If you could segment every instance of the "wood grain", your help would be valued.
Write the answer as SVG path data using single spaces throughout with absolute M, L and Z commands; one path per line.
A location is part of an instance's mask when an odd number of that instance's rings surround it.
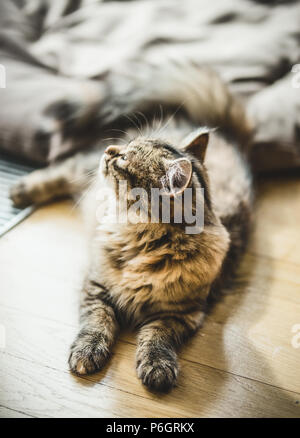
M 241 284 L 214 307 L 201 330 L 180 353 L 181 372 L 178 387 L 168 395 L 152 395 L 138 381 L 134 370 L 135 336 L 131 333 L 124 333 L 116 345 L 112 359 L 108 366 L 97 375 L 79 379 L 71 375 L 67 366 L 68 348 L 76 332 L 78 321 L 78 294 L 86 262 L 86 245 L 82 221 L 70 202 L 63 202 L 41 208 L 23 223 L 0 240 L 0 322 L 6 328 L 6 347 L 0 351 L 0 417 L 77 417 L 194 417 L 300 417 L 300 348 L 292 348 L 292 326 L 300 322 L 300 207 L 295 200 L 300 193 L 300 178 L 264 180 L 260 182 L 257 206 L 257 222 L 249 250 L 243 261 L 240 273 Z

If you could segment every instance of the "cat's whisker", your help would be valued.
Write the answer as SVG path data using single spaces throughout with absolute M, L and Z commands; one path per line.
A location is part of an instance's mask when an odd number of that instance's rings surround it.
M 111 129 L 107 131 L 118 132 L 120 132 L 125 135 L 129 138 L 131 137 L 129 136 L 128 132 L 125 131 L 120 129 L 115 128 L 111 128 Z
M 137 112 L 133 112 L 132 115 L 134 117 L 138 124 L 140 130 L 142 130 L 143 126 L 143 124 L 139 117 L 136 115 L 139 114 L 140 116 L 141 112 L 140 114 L 137 110 Z
M 167 128 L 178 112 L 184 105 L 184 102 L 182 102 L 173 113 L 162 127 L 158 132 L 157 135 L 160 135 L 161 132 Z
M 148 135 L 150 131 L 151 133 L 149 121 L 148 120 L 144 113 L 143 113 L 140 111 L 138 111 L 137 114 L 141 115 L 145 121 L 147 128 Z
M 163 118 L 163 111 L 161 103 L 159 106 L 160 110 L 160 117 L 159 122 L 155 115 L 154 119 L 152 121 L 152 135 L 156 136 L 157 134 L 157 133 L 161 127 Z
M 158 129 L 159 131 L 161 127 L 163 122 L 163 108 L 161 104 L 159 105 L 160 111 L 160 119 L 158 127 Z
M 96 166 L 95 168 L 88 171 L 86 171 L 82 174 L 78 176 L 77 176 L 70 180 L 71 184 L 76 183 L 83 181 L 84 184 L 85 182 L 88 184 L 89 184 L 91 180 L 91 178 L 96 177 L 98 172 L 98 168 Z
M 89 194 L 90 194 L 94 187 L 94 183 L 96 179 L 96 176 L 91 182 L 88 189 L 84 190 L 83 192 L 77 201 L 75 202 L 74 203 L 72 210 L 73 211 L 78 208 L 80 204 L 84 201 Z
M 140 128 L 135 121 L 131 119 L 128 115 L 124 115 L 124 117 L 128 119 L 135 127 L 137 129 L 141 136 L 143 136 L 143 134 Z
M 125 139 L 121 137 L 108 137 L 101 140 L 104 141 L 118 141 L 122 142 L 123 145 L 127 144 L 126 143 Z

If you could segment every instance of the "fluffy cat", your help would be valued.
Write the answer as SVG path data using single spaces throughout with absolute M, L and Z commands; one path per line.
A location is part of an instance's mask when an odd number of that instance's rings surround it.
M 202 325 L 209 297 L 217 295 L 233 276 L 247 241 L 252 207 L 252 180 L 246 157 L 250 131 L 242 108 L 215 74 L 204 70 L 196 74 L 192 89 L 182 81 L 162 98 L 163 108 L 182 103 L 182 109 L 159 125 L 154 121 L 151 131 L 147 126 L 135 128 L 127 127 L 125 134 L 131 136 L 131 142 L 122 136 L 106 149 L 99 164 L 102 143 L 87 153 L 82 153 L 27 176 L 12 190 L 11 197 L 17 205 L 45 202 L 62 195 L 74 195 L 82 189 L 82 179 L 97 168 L 96 177 L 85 199 L 83 211 L 88 214 L 91 234 L 91 259 L 82 290 L 80 330 L 72 345 L 69 360 L 70 370 L 80 375 L 94 372 L 102 368 L 108 359 L 120 328 L 126 323 L 138 331 L 136 366 L 138 376 L 150 390 L 167 391 L 176 384 L 178 372 L 177 350 Z M 137 223 L 117 220 L 111 205 L 119 200 L 118 181 L 126 181 L 128 198 L 126 208 L 132 205 L 131 189 L 142 188 L 149 196 L 152 188 L 159 188 L 171 206 L 170 222 L 165 224 L 160 218 L 155 223 L 148 221 Z M 203 189 L 203 230 L 194 234 L 186 233 L 186 222 L 177 223 L 174 219 L 176 200 L 191 188 L 193 213 L 200 193 L 197 189 Z M 142 204 L 141 214 L 149 220 L 150 195 Z M 97 202 L 97 196 L 106 187 L 110 187 L 111 195 Z M 98 218 L 99 202 L 102 218 Z

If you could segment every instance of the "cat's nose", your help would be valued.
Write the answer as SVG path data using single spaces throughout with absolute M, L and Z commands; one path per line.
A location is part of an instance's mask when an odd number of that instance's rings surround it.
M 105 149 L 105 154 L 106 154 L 112 157 L 119 154 L 121 149 L 119 146 L 110 146 Z

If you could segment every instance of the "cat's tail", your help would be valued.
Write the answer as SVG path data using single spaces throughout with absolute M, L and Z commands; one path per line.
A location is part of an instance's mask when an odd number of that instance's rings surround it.
M 175 107 L 180 107 L 186 111 L 191 119 L 199 124 L 217 128 L 227 134 L 234 138 L 243 144 L 248 144 L 251 137 L 252 128 L 248 120 L 242 103 L 230 93 L 229 89 L 216 72 L 208 68 L 196 66 L 194 63 L 178 62 L 168 62 L 160 68 L 154 65 L 147 91 L 147 98 L 151 100 Z

